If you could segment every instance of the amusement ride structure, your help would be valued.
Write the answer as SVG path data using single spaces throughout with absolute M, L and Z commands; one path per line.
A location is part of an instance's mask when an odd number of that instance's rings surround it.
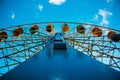
M 26 24 L 9 27 L 1 29 L 0 30 L 0 76 L 1 76 L 8 72 L 15 67 L 19 65 L 27 60 L 31 58 L 35 55 L 39 53 L 43 50 L 48 46 L 56 42 L 60 43 L 60 44 L 58 44 L 54 45 L 54 49 L 64 50 L 68 50 L 67 49 L 66 45 L 69 45 L 76 50 L 81 52 L 109 66 L 115 70 L 119 72 L 120 70 L 120 30 L 117 30 L 106 27 L 96 25 L 92 24 L 81 23 L 73 22 L 40 22 L 38 23 Z M 63 40 L 64 44 L 62 44 L 61 43 Z M 57 34 L 57 38 L 56 36 Z

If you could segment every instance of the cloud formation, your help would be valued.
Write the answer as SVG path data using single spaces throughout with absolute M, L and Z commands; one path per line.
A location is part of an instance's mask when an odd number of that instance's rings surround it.
M 107 3 L 109 3 L 113 1 L 114 0 L 106 0 Z
M 39 4 L 38 7 L 41 12 L 43 9 L 43 5 Z
M 106 10 L 107 9 L 99 9 L 98 15 L 97 13 L 94 17 L 94 20 L 98 21 L 99 20 L 100 20 L 100 24 L 104 26 L 110 25 L 109 24 L 108 18 L 113 15 L 112 14 L 111 12 Z M 102 17 L 101 19 L 99 18 Z
M 99 9 L 99 15 L 102 16 L 101 25 L 108 25 L 109 24 L 109 20 L 108 22 L 107 18 L 113 15 L 112 14 L 111 12 L 106 10 L 107 9 Z
M 15 17 L 15 13 L 13 11 L 11 17 L 13 20 Z
M 94 20 L 98 20 L 99 15 L 98 17 L 97 13 L 94 17 Z
M 52 4 L 56 5 L 60 5 L 66 2 L 66 0 L 49 0 L 49 3 Z

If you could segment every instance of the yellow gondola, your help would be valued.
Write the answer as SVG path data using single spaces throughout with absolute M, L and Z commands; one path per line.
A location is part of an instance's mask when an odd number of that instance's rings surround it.
M 16 37 L 22 36 L 20 35 L 23 34 L 23 29 L 21 28 L 17 28 L 13 31 L 13 35 Z
M 76 29 L 77 32 L 83 34 L 85 33 L 85 27 L 82 25 L 78 25 Z
M 96 27 L 92 29 L 92 34 L 96 37 L 101 37 L 102 35 L 102 30 L 100 28 Z
M 63 32 L 69 32 L 70 28 L 69 28 L 68 24 L 63 24 L 62 27 Z
M 1 32 L 0 33 L 0 42 L 3 41 L 8 38 L 8 34 L 4 31 L 3 31 Z
M 39 27 L 38 25 L 34 25 L 30 28 L 30 32 L 31 34 L 35 34 L 37 31 L 38 33 Z

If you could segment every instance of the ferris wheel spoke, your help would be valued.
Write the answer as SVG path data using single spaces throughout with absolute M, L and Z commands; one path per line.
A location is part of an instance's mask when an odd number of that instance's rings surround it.
M 120 59 L 120 57 L 116 57 L 108 54 L 109 52 L 102 54 L 104 53 L 99 51 L 101 50 L 92 50 L 92 52 L 96 52 L 100 54 L 96 55 L 95 55 L 91 53 L 91 55 L 90 56 L 97 59 L 100 58 L 104 59 L 105 58 L 111 59 L 115 61 L 113 61 L 111 62 L 114 62 L 110 65 L 110 62 L 109 64 L 110 60 L 108 63 L 107 63 L 103 61 L 102 62 L 110 66 L 115 65 L 114 66 L 116 65 L 117 68 L 120 68 L 120 65 L 117 64 L 120 64 Z M 77 44 L 80 48 L 81 49 L 82 47 L 83 50 L 87 49 L 89 50 L 85 51 L 81 51 L 83 52 L 87 52 L 88 55 L 88 51 L 91 49 L 88 48 Z M 114 59 L 114 58 L 119 60 L 119 61 L 116 61 Z M 100 59 L 99 61 L 101 61 Z M 79 51 L 79 48 L 78 49 Z M 85 48 L 86 49 L 84 49 L 84 48 Z
M 113 55 L 109 55 L 110 52 L 114 50 L 114 48 L 108 49 L 108 51 L 106 51 L 106 50 L 102 45 L 102 49 L 99 48 L 100 45 L 98 45 L 94 44 L 96 45 L 92 44 L 93 45 L 95 46 L 90 46 L 92 47 L 88 46 L 88 48 L 86 45 L 84 47 L 84 44 L 86 44 L 86 43 L 75 42 L 77 43 L 74 43 L 74 45 L 78 46 L 77 50 L 80 50 L 85 48 L 88 52 L 90 51 L 95 52 L 103 54 L 101 55 L 113 56 Z M 116 57 L 114 56 L 115 58 L 119 58 L 120 60 L 120 57 Z M 89 44 L 91 43 L 87 43 L 87 44 Z M 96 48 L 93 47 L 96 46 Z M 106 46 L 105 45 L 105 47 L 106 47 Z M 81 47 L 83 48 L 80 48 Z M 105 49 L 105 50 L 104 51 L 104 49 Z
M 2 66 L 0 66 L 0 68 L 7 68 L 12 66 L 16 66 L 20 64 L 21 63 L 15 63 L 11 64 Z M 3 74 L 4 74 L 4 73 L 3 72 Z
M 13 48 L 21 46 L 26 46 L 31 44 L 35 44 L 43 42 L 41 41 L 37 42 L 32 42 L 24 44 L 25 43 L 15 45 L 11 44 L 8 45 L 8 46 L 0 48 L 2 50 L 8 48 Z
M 93 46 L 101 47 L 103 50 L 103 47 L 106 51 L 106 48 L 113 49 L 115 49 L 120 50 L 120 48 L 116 47 L 115 45 L 113 46 L 109 46 L 102 43 L 103 44 L 98 43 L 94 43 L 94 40 L 84 40 L 80 39 L 82 40 L 70 40 L 72 42 L 73 41 L 73 44 L 75 42 L 83 44 L 83 45 L 86 44 Z M 100 49 L 100 48 L 99 47 L 99 49 Z
M 39 44 L 25 49 L 20 50 L 11 54 L 1 57 L 0 56 L 0 60 L 2 58 L 4 58 L 8 56 L 16 54 L 23 51 L 29 50 L 35 47 L 41 46 L 42 45 L 46 43 L 41 43 L 43 44 Z

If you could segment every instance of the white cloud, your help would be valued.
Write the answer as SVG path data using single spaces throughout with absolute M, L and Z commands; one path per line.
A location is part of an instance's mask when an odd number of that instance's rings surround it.
M 108 22 L 107 18 L 113 15 L 112 14 L 111 12 L 106 10 L 107 9 L 99 9 L 99 13 L 98 13 L 101 17 L 102 15 L 101 25 L 105 25 L 105 26 L 109 25 L 109 20 Z
M 94 17 L 94 20 L 98 20 L 98 16 L 99 17 L 97 13 Z
M 43 5 L 39 4 L 38 7 L 41 12 L 43 9 Z
M 112 14 L 111 12 L 106 10 L 107 9 L 99 9 L 99 12 L 96 14 L 95 15 L 93 18 L 95 21 L 100 21 L 100 25 L 104 26 L 108 26 L 109 24 L 108 18 L 113 15 Z
M 13 11 L 11 17 L 13 20 L 15 17 L 15 13 Z
M 114 0 L 106 0 L 107 3 L 109 3 L 113 1 Z
M 60 5 L 66 2 L 66 0 L 49 0 L 49 3 L 52 4 L 56 5 Z

